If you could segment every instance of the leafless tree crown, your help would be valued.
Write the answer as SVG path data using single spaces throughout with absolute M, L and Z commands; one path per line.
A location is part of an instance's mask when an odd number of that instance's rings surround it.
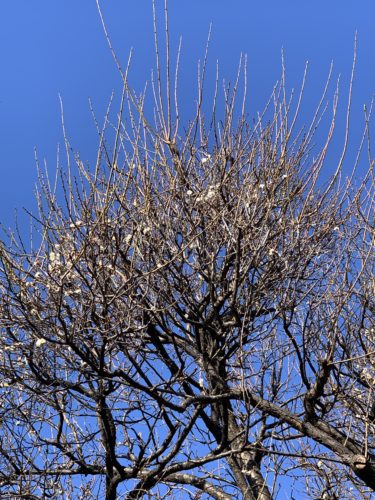
M 181 124 L 178 103 L 178 63 L 172 66 L 168 40 L 166 72 L 161 66 L 156 35 L 156 71 L 148 93 L 138 95 L 128 86 L 128 69 L 122 70 L 111 47 L 123 79 L 123 91 L 117 119 L 109 112 L 99 133 L 98 161 L 92 170 L 77 157 L 71 168 L 68 143 L 68 169 L 59 169 L 56 186 L 41 172 L 38 194 L 39 215 L 34 217 L 37 245 L 31 246 L 11 232 L 1 245 L 0 276 L 0 498 L 128 498 L 198 498 L 267 500 L 273 498 L 366 499 L 375 489 L 374 425 L 375 421 L 374 182 L 368 128 L 370 111 L 365 111 L 364 149 L 368 151 L 367 170 L 360 152 L 349 181 L 341 173 L 348 140 L 350 103 L 343 151 L 330 175 L 321 173 L 335 124 L 338 97 L 326 108 L 328 81 L 310 126 L 298 129 L 297 124 L 305 78 L 299 95 L 292 102 L 286 94 L 284 72 L 264 112 L 252 123 L 246 116 L 246 62 L 242 59 L 234 86 L 221 89 L 217 77 L 211 114 L 203 114 L 206 55 L 199 69 L 196 111 L 191 123 Z M 317 152 L 312 142 L 321 118 L 331 114 L 331 124 L 324 146 Z M 361 183 L 354 183 L 356 167 L 361 168 Z M 150 106 L 147 95 L 153 96 L 153 113 Z

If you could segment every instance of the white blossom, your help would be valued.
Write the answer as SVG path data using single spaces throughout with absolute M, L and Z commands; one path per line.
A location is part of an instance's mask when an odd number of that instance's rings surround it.
M 79 227 L 83 225 L 83 222 L 80 220 L 76 220 L 76 221 L 71 223 L 69 227 L 72 229 L 76 228 L 74 227 Z
M 206 200 L 209 200 L 213 198 L 214 196 L 215 198 L 216 193 L 213 187 L 210 187 L 207 192 L 206 196 L 205 197 Z
M 46 340 L 42 338 L 40 338 L 36 341 L 35 346 L 35 347 L 39 347 L 46 343 Z

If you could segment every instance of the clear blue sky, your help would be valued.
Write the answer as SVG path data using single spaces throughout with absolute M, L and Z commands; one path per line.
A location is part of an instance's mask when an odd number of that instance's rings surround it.
M 33 194 L 36 175 L 34 160 L 34 146 L 38 149 L 40 159 L 46 158 L 51 171 L 56 163 L 56 147 L 62 140 L 58 93 L 63 97 L 67 131 L 73 147 L 87 160 L 94 158 L 97 140 L 88 105 L 88 97 L 92 98 L 97 112 L 101 119 L 112 89 L 120 89 L 121 83 L 104 38 L 94 0 L 2 0 L 1 5 L 0 28 L 0 56 L 1 64 L 0 93 L 0 221 L 11 224 L 15 208 L 34 207 Z M 249 112 L 262 108 L 280 72 L 280 52 L 284 47 L 289 88 L 299 86 L 306 59 L 311 63 L 304 112 L 307 120 L 322 88 L 331 60 L 335 62 L 335 75 L 342 74 L 343 90 L 350 76 L 354 32 L 358 31 L 358 61 L 354 91 L 353 116 L 354 129 L 361 124 L 363 103 L 368 102 L 375 89 L 375 32 L 374 28 L 375 4 L 373 0 L 314 0 L 270 0 L 266 2 L 246 0 L 170 0 L 170 23 L 172 43 L 182 34 L 183 42 L 181 93 L 193 110 L 196 60 L 203 55 L 209 23 L 214 23 L 210 56 L 212 69 L 218 57 L 221 67 L 221 76 L 233 79 L 241 51 L 248 54 L 249 96 Z M 135 47 L 130 81 L 139 89 L 154 65 L 151 0 L 102 0 L 103 10 L 116 50 L 122 61 L 126 61 L 130 47 Z

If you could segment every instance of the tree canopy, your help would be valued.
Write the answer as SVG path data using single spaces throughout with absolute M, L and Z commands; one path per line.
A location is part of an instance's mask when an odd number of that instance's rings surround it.
M 326 111 L 327 84 L 310 126 L 299 128 L 298 117 L 303 90 L 294 102 L 288 99 L 283 75 L 262 115 L 250 122 L 246 114 L 243 60 L 234 86 L 224 86 L 222 107 L 216 90 L 210 115 L 206 113 L 204 84 L 205 60 L 200 68 L 195 115 L 188 124 L 180 124 L 177 90 L 167 58 L 167 82 L 158 58 L 156 76 L 152 81 L 153 109 L 150 113 L 146 93 L 138 95 L 128 86 L 128 69 L 122 70 L 123 92 L 117 119 L 109 112 L 99 134 L 97 162 L 91 169 L 76 154 L 74 167 L 59 170 L 56 186 L 41 172 L 38 194 L 39 214 L 33 216 L 36 245 L 24 241 L 15 230 L 2 239 L 0 268 L 0 494 L 16 498 L 167 498 L 266 499 L 305 494 L 309 498 L 368 498 L 375 489 L 374 396 L 375 365 L 374 282 L 374 184 L 370 146 L 366 172 L 361 165 L 361 182 L 356 182 L 355 170 L 362 161 L 360 153 L 348 179 L 342 172 L 349 131 L 347 127 L 343 153 L 329 174 L 322 172 L 335 123 L 338 100 L 334 97 L 327 140 L 319 151 L 312 147 L 316 130 Z M 366 117 L 362 147 L 370 144 Z

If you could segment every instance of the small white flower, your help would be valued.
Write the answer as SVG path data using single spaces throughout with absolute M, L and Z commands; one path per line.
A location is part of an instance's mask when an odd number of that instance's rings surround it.
M 129 234 L 125 237 L 125 241 L 127 244 L 130 243 L 132 239 L 132 235 L 130 234 Z
M 286 174 L 285 174 L 281 177 L 284 179 L 285 179 L 289 176 Z
M 201 159 L 201 164 L 204 164 L 210 160 L 211 156 L 212 155 L 207 154 L 206 156 Z
M 188 189 L 186 193 L 189 197 L 190 196 L 193 194 L 193 191 L 189 189 L 189 191 Z
M 265 188 L 265 184 L 261 183 L 260 185 L 259 183 L 259 188 L 263 190 Z
M 41 338 L 37 340 L 35 346 L 35 347 L 39 347 L 46 343 L 46 340 L 42 338 Z
M 56 254 L 54 252 L 50 252 L 49 257 L 51 261 L 54 261 L 56 258 Z
M 205 198 L 207 200 L 213 199 L 211 198 L 215 197 L 215 193 L 216 195 L 215 191 L 214 191 L 210 189 L 210 191 L 209 189 L 206 195 Z
M 69 227 L 72 229 L 76 228 L 74 227 L 79 227 L 83 225 L 83 222 L 80 220 L 78 220 L 76 221 L 72 223 L 71 223 Z

